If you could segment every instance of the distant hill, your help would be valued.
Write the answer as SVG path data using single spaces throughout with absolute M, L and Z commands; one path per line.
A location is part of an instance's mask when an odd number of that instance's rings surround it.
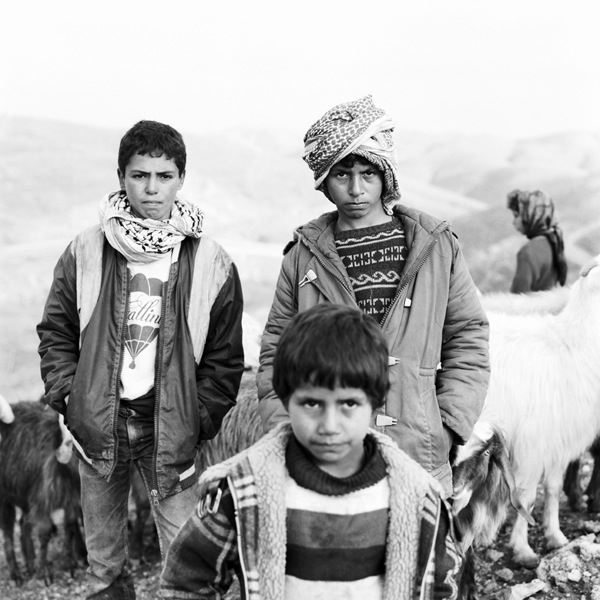
M 516 187 L 545 189 L 555 198 L 571 264 L 571 281 L 585 258 L 600 253 L 600 135 L 588 133 L 569 133 L 523 140 L 477 136 L 437 136 L 401 131 L 396 134 L 400 168 L 401 202 L 448 220 L 458 234 L 475 282 L 484 291 L 506 290 L 514 269 L 515 253 L 525 239 L 511 227 L 511 217 L 505 206 L 506 193 Z M 42 392 L 38 372 L 36 324 L 42 313 L 55 262 L 72 237 L 83 228 L 96 222 L 99 199 L 117 186 L 116 159 L 121 132 L 41 120 L 0 116 L 0 275 L 0 392 L 10 400 L 32 397 Z M 314 190 L 312 174 L 301 158 L 302 142 L 289 132 L 248 130 L 201 136 L 184 134 L 188 150 L 188 168 L 182 195 L 200 205 L 206 214 L 205 231 L 222 242 L 235 258 L 242 278 L 247 311 L 262 324 L 271 301 L 283 247 L 297 225 L 334 208 L 321 193 Z
M 428 136 L 399 133 L 400 172 L 438 187 L 481 201 L 487 209 L 463 214 L 451 219 L 454 229 L 458 234 L 475 282 L 483 292 L 507 289 L 515 269 L 515 254 L 525 239 L 513 229 L 511 216 L 505 207 L 506 194 L 514 188 L 545 190 L 555 199 L 560 226 L 564 229 L 567 256 L 571 266 L 569 281 L 574 279 L 580 266 L 589 257 L 600 253 L 600 133 L 564 133 L 522 140 L 484 136 Z

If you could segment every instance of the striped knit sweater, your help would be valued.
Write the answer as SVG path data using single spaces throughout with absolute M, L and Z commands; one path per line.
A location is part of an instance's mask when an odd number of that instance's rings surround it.
M 389 502 L 389 491 L 385 463 L 373 439 L 369 437 L 365 440 L 366 463 L 358 473 L 345 479 L 335 478 L 315 466 L 295 438 L 291 436 L 286 452 L 286 506 L 287 510 L 286 573 L 285 592 L 286 598 L 300 600 L 314 600 L 318 598 L 381 599 L 385 570 L 385 555 Z
M 353 230 L 335 231 L 335 244 L 339 255 L 349 276 L 358 306 L 366 313 L 376 318 L 380 322 L 396 293 L 408 252 L 403 228 L 399 219 L 395 218 L 391 221 L 380 225 Z
M 301 552 L 316 564 L 316 549 L 324 546 L 322 538 L 316 545 L 308 543 L 327 531 L 338 551 L 324 557 L 332 565 L 339 565 L 349 558 L 348 538 L 335 527 L 334 519 L 339 518 L 350 526 L 348 515 L 335 513 L 330 523 L 314 522 L 312 532 L 304 529 L 308 515 L 297 514 L 289 524 L 288 517 L 295 510 L 303 511 L 316 498 L 292 478 L 286 466 L 286 456 L 292 436 L 289 424 L 283 423 L 246 451 L 206 471 L 200 481 L 201 491 L 208 482 L 221 481 L 221 489 L 226 489 L 217 510 L 207 512 L 205 501 L 210 505 L 212 494 L 203 499 L 177 535 L 170 548 L 161 580 L 161 597 L 172 599 L 218 599 L 231 585 L 233 570 L 239 575 L 242 598 L 249 600 L 316 599 L 360 598 L 407 599 L 456 598 L 455 576 L 461 565 L 451 533 L 447 508 L 441 499 L 439 485 L 386 436 L 373 431 L 369 434 L 374 441 L 385 466 L 386 478 L 369 475 L 349 495 L 380 503 L 354 512 L 372 515 L 374 531 L 362 525 L 365 539 L 353 541 L 356 546 L 371 549 L 369 539 L 373 544 L 373 556 L 354 558 L 350 568 L 345 567 L 344 578 L 355 577 L 354 585 L 340 584 L 336 574 L 327 573 L 328 581 L 310 579 L 313 575 L 305 573 L 296 555 L 288 556 L 289 552 Z M 378 573 L 381 569 L 380 544 L 385 536 L 384 573 Z M 384 533 L 381 523 L 379 509 L 388 515 Z M 324 509 L 328 496 L 321 494 L 319 510 Z M 387 485 L 389 509 L 383 499 Z M 359 572 L 364 566 L 363 561 L 369 565 L 366 573 Z M 355 592 L 354 596 L 345 595 L 348 590 Z M 353 486 L 357 482 L 340 482 Z M 322 569 L 316 576 L 324 577 Z

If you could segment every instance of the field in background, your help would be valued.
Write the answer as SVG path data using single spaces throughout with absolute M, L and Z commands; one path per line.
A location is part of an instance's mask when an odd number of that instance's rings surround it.
M 506 193 L 516 187 L 545 189 L 555 198 L 567 244 L 571 282 L 584 260 L 600 251 L 600 134 L 576 133 L 521 140 L 475 136 L 434 136 L 408 132 L 397 132 L 402 202 L 453 222 L 475 282 L 483 292 L 507 290 L 514 268 L 516 252 L 525 239 L 511 228 L 511 218 L 504 205 Z M 116 188 L 116 155 L 121 132 L 31 119 L 0 117 L 0 386 L 0 392 L 11 401 L 37 398 L 41 393 L 35 327 L 40 318 L 56 261 L 72 237 L 83 228 L 96 222 L 98 203 L 103 194 Z M 245 131 L 211 136 L 188 136 L 183 132 L 188 148 L 188 168 L 182 196 L 199 203 L 205 212 L 205 232 L 221 242 L 237 263 L 244 289 L 246 312 L 260 325 L 264 323 L 273 295 L 282 250 L 296 226 L 333 207 L 321 193 L 313 191 L 311 173 L 301 159 L 301 140 L 286 132 Z

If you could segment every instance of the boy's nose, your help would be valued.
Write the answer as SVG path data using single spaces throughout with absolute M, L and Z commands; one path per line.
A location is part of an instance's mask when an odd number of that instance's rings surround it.
M 158 187 L 157 184 L 157 180 L 155 177 L 151 176 L 147 178 L 147 184 L 146 189 L 147 193 L 153 194 L 157 192 Z
M 359 177 L 351 177 L 349 184 L 349 194 L 354 197 L 360 196 L 362 193 L 362 183 Z
M 323 435 L 329 435 L 337 433 L 339 428 L 339 423 L 338 416 L 336 411 L 332 409 L 324 411 L 320 423 L 320 433 Z

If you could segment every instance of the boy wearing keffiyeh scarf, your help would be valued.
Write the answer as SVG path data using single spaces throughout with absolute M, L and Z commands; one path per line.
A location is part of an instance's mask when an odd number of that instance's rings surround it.
M 303 158 L 313 172 L 316 187 L 337 209 L 299 227 L 285 250 L 274 299 L 263 335 L 258 376 L 259 408 L 266 431 L 287 417 L 271 385 L 273 358 L 280 335 L 294 315 L 324 301 L 358 307 L 378 322 L 389 344 L 391 388 L 385 403 L 374 415 L 373 426 L 390 437 L 440 482 L 447 497 L 453 491 L 449 456 L 453 444 L 465 444 L 481 411 L 489 378 L 488 323 L 457 241 L 448 224 L 399 203 L 400 198 L 392 121 L 385 111 L 375 106 L 370 95 L 332 108 L 310 127 L 305 136 Z
M 185 179 L 186 151 L 182 136 L 169 125 L 143 120 L 132 127 L 121 140 L 118 159 L 118 175 L 121 189 L 104 197 L 99 206 L 100 223 L 80 233 L 60 257 L 38 332 L 42 374 L 45 384 L 45 402 L 64 415 L 80 460 L 81 494 L 88 559 L 88 598 L 136 598 L 129 570 L 126 540 L 130 467 L 134 463 L 145 484 L 151 502 L 163 559 L 174 536 L 197 502 L 195 455 L 201 441 L 215 436 L 227 411 L 234 405 L 243 369 L 241 318 L 243 305 L 240 282 L 234 263 L 220 246 L 202 234 L 203 212 L 178 195 Z

